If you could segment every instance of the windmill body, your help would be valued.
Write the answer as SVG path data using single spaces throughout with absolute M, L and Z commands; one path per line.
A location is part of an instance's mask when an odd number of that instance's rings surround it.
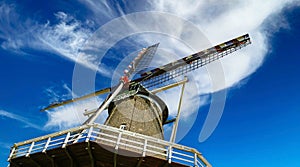
M 107 97 L 99 107 L 94 111 L 88 114 L 89 118 L 81 126 L 40 137 L 17 143 L 12 148 L 8 159 L 11 167 L 41 166 L 50 167 L 70 166 L 73 167 L 93 167 L 140 166 L 172 166 L 176 167 L 195 166 L 211 166 L 209 162 L 204 158 L 202 154 L 195 149 L 174 143 L 180 112 L 181 100 L 180 100 L 176 119 L 169 120 L 168 116 L 169 112 L 167 106 L 155 93 L 183 84 L 181 96 L 182 97 L 184 85 L 188 79 L 182 81 L 164 86 L 159 86 L 168 81 L 168 82 L 177 77 L 201 67 L 211 62 L 221 58 L 251 43 L 249 35 L 247 34 L 221 44 L 197 53 L 188 56 L 160 67 L 141 73 L 139 78 L 132 80 L 132 75 L 143 69 L 148 65 L 157 49 L 158 43 L 147 48 L 143 49 L 124 71 L 124 75 L 120 79 L 119 84 L 114 87 L 100 90 L 82 97 L 53 104 L 42 110 L 46 110 L 104 93 L 109 93 Z M 173 123 L 173 129 L 171 137 L 171 141 L 164 141 L 163 125 Z M 108 116 L 104 124 L 95 123 L 96 119 L 106 108 L 108 112 Z
M 158 138 L 164 140 L 163 128 L 163 124 L 167 121 L 168 115 L 168 109 L 165 103 L 157 96 L 148 91 L 144 87 L 139 87 L 139 90 L 133 95 L 120 99 L 114 101 L 109 104 L 108 110 L 109 116 L 104 124 L 110 126 L 142 134 Z

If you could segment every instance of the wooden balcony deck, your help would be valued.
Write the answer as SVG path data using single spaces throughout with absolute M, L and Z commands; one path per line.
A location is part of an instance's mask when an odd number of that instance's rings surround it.
M 12 149 L 8 159 L 10 163 L 10 167 L 79 167 L 128 167 L 132 166 L 143 167 L 166 167 L 170 166 L 177 167 L 196 166 L 209 167 L 211 166 L 202 155 L 195 149 L 174 143 L 168 142 L 163 140 L 148 136 L 104 125 L 96 124 L 91 125 L 86 125 L 62 131 L 15 144 Z

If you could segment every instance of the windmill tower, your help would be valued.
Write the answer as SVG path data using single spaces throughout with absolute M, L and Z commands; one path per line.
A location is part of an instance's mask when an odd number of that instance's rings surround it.
M 141 73 L 137 79 L 131 79 L 133 74 L 139 71 L 149 64 L 157 49 L 158 43 L 142 50 L 125 71 L 118 84 L 111 88 L 106 88 L 81 97 L 53 104 L 42 110 L 46 110 L 76 101 L 106 93 L 110 93 L 100 106 L 95 110 L 84 113 L 90 117 L 81 126 L 21 142 L 14 144 L 8 159 L 11 167 L 30 167 L 34 166 L 51 167 L 69 166 L 74 167 L 97 167 L 138 166 L 173 166 L 177 167 L 196 166 L 211 166 L 209 162 L 195 149 L 174 143 L 180 114 L 181 99 L 187 79 L 164 86 L 159 86 L 164 83 L 168 82 L 177 77 L 201 67 L 211 62 L 221 58 L 251 43 L 249 35 L 246 34 L 210 48 L 196 53 L 154 69 Z M 168 109 L 165 103 L 154 94 L 179 85 L 182 85 L 181 95 L 176 119 L 168 120 Z M 163 126 L 169 123 L 173 123 L 173 130 L 169 141 L 164 140 Z M 109 114 L 104 124 L 98 124 L 94 122 L 100 114 L 107 109 Z

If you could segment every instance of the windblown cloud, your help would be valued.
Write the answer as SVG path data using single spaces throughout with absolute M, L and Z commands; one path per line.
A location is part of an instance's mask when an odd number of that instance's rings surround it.
M 79 125 L 83 123 L 88 117 L 83 115 L 83 113 L 87 111 L 91 111 L 97 108 L 100 103 L 103 99 L 102 99 L 98 97 L 94 97 L 83 101 L 75 102 L 71 104 L 52 109 L 53 110 L 47 111 L 46 112 L 48 117 L 48 121 L 46 123 L 44 127 L 46 129 L 54 129 L 56 128 L 61 129 L 65 129 Z M 70 99 L 76 96 L 67 84 L 64 83 L 62 87 L 58 86 L 54 86 L 46 89 L 45 92 L 50 99 L 49 98 L 49 103 L 51 103 Z M 104 112 L 97 121 L 98 121 L 103 123 L 107 116 L 107 112 Z
M 270 35 L 280 28 L 287 26 L 282 15 L 282 10 L 290 6 L 299 5 L 299 1 L 293 0 L 263 1 L 256 0 L 244 1 L 240 0 L 236 1 L 220 1 L 216 0 L 208 1 L 196 1 L 192 0 L 176 2 L 176 1 L 154 0 L 152 5 L 156 10 L 170 12 L 190 20 L 202 30 L 212 44 L 217 44 L 242 34 L 249 33 L 252 39 L 253 44 L 247 48 L 240 51 L 236 54 L 228 57 L 221 60 L 225 74 L 226 84 L 226 88 L 238 83 L 246 77 L 253 73 L 262 63 L 269 49 L 273 49 L 268 44 Z M 213 92 L 218 90 L 207 90 L 203 92 Z M 206 80 L 200 80 L 203 82 L 211 82 Z M 276 25 L 271 23 L 276 21 Z
M 21 122 L 25 124 L 25 127 L 29 127 L 34 128 L 40 130 L 42 130 L 42 127 L 39 126 L 32 123 L 31 122 L 31 121 L 26 118 L 10 112 L 8 112 L 4 110 L 0 110 L 0 116 L 14 120 Z
M 68 59 L 75 62 L 83 65 L 91 69 L 95 70 L 99 72 L 105 76 L 109 76 L 109 71 L 104 67 L 98 67 L 97 61 L 97 56 L 91 56 L 83 54 L 80 50 L 85 44 L 92 34 L 93 33 L 89 27 L 89 22 L 83 23 L 69 15 L 63 12 L 59 12 L 54 14 L 59 21 L 59 23 L 52 25 L 49 21 L 45 24 L 40 27 L 39 31 L 35 34 L 37 39 L 41 41 L 47 49 L 54 51 Z
M 233 55 L 221 60 L 226 80 L 226 85 L 213 90 L 211 88 L 209 77 L 204 75 L 199 75 L 194 79 L 202 82 L 198 82 L 201 94 L 213 92 L 233 86 L 254 72 L 262 63 L 268 51 L 269 47 L 268 43 L 270 35 L 278 29 L 288 26 L 281 15 L 282 10 L 293 5 L 299 5 L 296 0 L 280 0 L 275 2 L 271 1 L 263 2 L 256 0 L 251 0 L 246 2 L 241 0 L 234 1 L 219 1 L 215 0 L 209 1 L 194 1 L 196 0 L 179 1 L 155 0 L 144 3 L 151 6 L 143 10 L 149 10 L 173 13 L 175 15 L 181 17 L 190 21 L 201 29 L 212 45 L 218 44 L 225 41 L 246 33 L 250 34 L 253 44 L 247 48 Z M 90 0 L 81 2 L 93 11 L 95 15 L 106 12 L 106 17 L 114 18 L 119 15 L 125 14 L 129 10 L 126 5 L 122 9 L 118 8 L 116 9 L 107 0 L 99 3 Z M 141 42 L 145 42 L 150 45 L 155 41 L 161 41 L 161 48 L 178 51 L 184 54 L 178 55 L 182 57 L 188 54 L 195 52 L 184 47 L 176 47 L 179 41 L 173 40 L 167 40 L 163 37 L 152 35 L 143 35 L 142 38 L 135 38 Z M 168 27 L 164 27 L 172 34 L 183 34 L 188 30 L 184 29 L 176 32 L 172 32 L 174 26 L 179 27 L 183 27 L 180 22 L 175 22 Z M 149 20 L 149 23 L 145 20 L 145 26 L 158 23 L 154 23 Z M 166 58 L 155 57 L 157 62 L 163 62 L 160 60 Z M 276 19 L 276 25 L 271 24 L 272 18 Z M 206 49 L 207 45 L 205 47 L 193 48 L 199 50 Z M 133 27 L 136 29 L 141 29 L 144 27 Z M 168 61 L 175 60 L 172 56 Z M 143 8 L 143 6 L 137 6 L 136 8 Z M 134 25 L 134 23 L 128 22 L 128 24 Z M 114 6 L 121 6 L 118 3 Z M 155 65 L 160 64 L 154 62 Z
M 180 1 L 155 0 L 147 3 L 147 10 L 170 13 L 188 20 L 197 26 L 205 35 L 212 45 L 218 44 L 243 34 L 249 33 L 253 42 L 250 46 L 219 61 L 222 63 L 225 83 L 217 86 L 211 84 L 212 75 L 203 69 L 198 70 L 196 75 L 191 75 L 197 86 L 187 86 L 185 91 L 190 93 L 184 97 L 183 103 L 184 103 L 183 113 L 187 113 L 182 125 L 186 124 L 191 121 L 189 116 L 199 109 L 194 108 L 195 104 L 202 104 L 198 101 L 192 99 L 198 99 L 200 95 L 216 92 L 242 83 L 243 79 L 247 78 L 261 66 L 271 46 L 269 46 L 269 41 L 272 34 L 282 27 L 288 27 L 282 16 L 282 11 L 290 6 L 299 6 L 299 1 L 293 0 L 263 1 L 256 0 L 244 1 L 240 0 L 232 1 L 221 1 L 217 0 L 205 1 L 194 1 L 196 0 Z M 174 54 L 179 58 L 194 52 L 196 50 L 189 50 L 184 47 L 177 47 L 176 40 L 172 39 L 166 40 L 166 37 L 153 35 L 142 35 L 143 38 L 136 38 L 137 40 L 148 44 L 152 44 L 158 41 L 163 41 L 161 47 L 164 49 L 175 50 L 182 54 Z M 81 1 L 96 14 L 99 14 L 107 9 L 111 9 L 115 8 L 109 2 L 105 1 L 98 5 L 92 1 Z M 173 22 L 173 24 L 163 24 L 170 34 L 178 34 L 178 36 L 185 34 L 189 30 L 177 28 L 184 27 L 183 22 Z M 155 25 L 159 26 L 162 22 L 155 22 L 150 19 L 140 18 L 145 20 L 145 26 L 137 27 L 135 22 L 127 20 L 130 26 L 142 31 L 144 27 Z M 178 99 L 174 97 L 175 92 L 170 92 L 161 97 L 173 108 L 174 104 Z M 156 57 L 153 66 L 164 65 L 158 62 L 168 62 L 174 60 L 174 56 L 165 58 Z M 192 48 L 198 50 L 206 49 L 209 45 L 197 45 L 201 47 Z M 106 16 L 115 18 L 116 12 L 108 12 Z M 129 9 L 125 6 L 123 12 L 117 12 L 128 14 Z M 175 115 L 177 109 L 171 109 L 171 115 Z M 213 67 L 217 65 L 212 63 L 206 67 Z M 276 18 L 276 24 L 271 23 Z M 143 8 L 141 5 L 135 8 Z M 178 89 L 174 91 L 178 92 Z
M 97 56 L 93 56 L 85 55 L 79 51 L 82 48 L 93 32 L 92 30 L 93 22 L 89 20 L 87 20 L 83 23 L 72 16 L 63 12 L 54 13 L 56 20 L 54 24 L 48 20 L 46 22 L 42 23 L 32 20 L 29 18 L 24 18 L 18 13 L 16 11 L 17 6 L 14 4 L 7 4 L 3 2 L 0 5 L 0 19 L 1 23 L 0 32 L 0 39 L 4 39 L 0 45 L 2 49 L 8 50 L 20 54 L 31 55 L 25 51 L 28 48 L 41 51 L 51 52 L 62 57 L 82 65 L 98 72 L 104 76 L 109 76 L 110 72 L 108 67 L 104 66 L 98 67 L 97 61 Z
M 25 52 L 21 49 L 27 47 L 39 50 L 49 51 L 94 70 L 98 70 L 104 76 L 110 77 L 113 71 L 104 64 L 98 67 L 98 55 L 88 54 L 82 52 L 81 47 L 87 43 L 91 37 L 95 36 L 93 30 L 97 28 L 92 26 L 98 25 L 101 26 L 112 19 L 129 14 L 134 11 L 148 11 L 167 12 L 183 18 L 195 24 L 203 33 L 212 45 L 218 44 L 227 40 L 246 33 L 250 34 L 253 44 L 244 49 L 221 60 L 222 65 L 225 78 L 225 84 L 214 87 L 211 82 L 212 76 L 207 72 L 205 68 L 199 69 L 196 74 L 189 75 L 192 79 L 193 83 L 189 83 L 186 87 L 186 95 L 184 96 L 183 121 L 182 126 L 191 119 L 191 115 L 198 111 L 197 105 L 205 104 L 205 99 L 199 100 L 200 95 L 217 92 L 224 89 L 240 84 L 242 80 L 248 77 L 261 66 L 269 50 L 272 49 L 269 43 L 272 33 L 283 27 L 288 27 L 281 12 L 291 6 L 299 6 L 300 4 L 298 0 L 284 0 L 268 1 L 250 0 L 246 1 L 240 0 L 231 1 L 223 0 L 198 1 L 196 0 L 176 1 L 160 0 L 148 1 L 143 4 L 139 1 L 135 2 L 127 2 L 121 1 L 114 4 L 108 1 L 102 1 L 82 0 L 81 2 L 94 14 L 88 17 L 87 21 L 81 21 L 73 16 L 62 11 L 55 13 L 57 23 L 49 21 L 42 23 L 36 22 L 29 19 L 21 18 L 15 9 L 15 5 L 8 5 L 4 3 L 0 3 L 0 20 L 2 25 L 0 28 L 0 37 L 3 41 L 0 46 L 4 49 Z M 151 66 L 158 66 L 200 50 L 205 49 L 210 46 L 207 43 L 199 44 L 204 39 L 199 39 L 199 41 L 193 41 L 197 47 L 192 49 L 186 46 L 176 39 L 162 35 L 144 34 L 132 38 L 142 44 L 149 45 L 160 41 L 161 43 L 159 54 L 163 53 L 162 50 L 167 51 L 171 56 L 167 56 L 157 55 Z M 64 108 L 48 114 L 49 120 L 46 126 L 49 127 L 57 126 L 65 128 L 78 123 L 78 120 L 82 120 L 82 116 L 73 113 L 78 107 L 74 107 Z M 175 116 L 176 110 L 175 104 L 178 100 L 177 95 L 179 89 L 175 89 L 160 96 L 167 102 L 171 109 L 171 115 Z M 187 34 L 188 30 L 184 28 L 183 22 L 172 22 L 164 27 L 169 33 L 178 36 Z M 144 26 L 136 27 L 134 23 L 126 20 L 131 28 L 137 31 L 149 26 L 158 26 L 162 23 L 152 22 L 149 20 L 141 20 L 144 18 L 137 18 L 144 22 Z M 92 42 L 99 42 L 98 47 L 106 44 L 100 39 Z M 111 36 L 118 35 L 119 32 L 112 29 Z M 216 64 L 212 63 L 207 67 L 212 67 Z M 79 107 L 79 110 L 84 110 L 85 107 Z M 64 115 L 70 115 L 65 118 Z
M 79 125 L 80 125 L 89 117 L 87 117 L 82 114 L 86 111 L 90 111 L 97 108 L 99 104 L 102 100 L 95 98 L 75 103 L 70 105 L 59 107 L 53 110 L 47 112 L 48 117 L 48 121 L 45 126 L 46 129 L 52 129 L 54 128 L 65 129 Z M 104 113 L 100 115 L 100 117 L 98 121 L 103 123 L 107 116 L 105 112 Z
M 274 32 L 283 27 L 287 27 L 287 24 L 284 20 L 282 13 L 283 10 L 295 5 L 299 6 L 299 1 L 294 0 L 262 1 L 256 0 L 244 1 L 240 0 L 234 1 L 220 1 L 216 0 L 199 2 L 191 0 L 185 1 L 174 1 L 158 0 L 153 1 L 152 5 L 156 10 L 161 11 L 170 12 L 185 18 L 191 21 L 199 27 L 213 45 L 220 43 L 228 39 L 247 33 L 249 33 L 252 40 L 252 45 L 220 60 L 222 64 L 226 84 L 214 87 L 211 83 L 212 74 L 202 71 L 200 74 L 192 75 L 198 86 L 199 92 L 192 91 L 193 87 L 187 87 L 187 90 L 190 91 L 192 97 L 196 99 L 199 94 L 196 93 L 204 94 L 217 91 L 231 87 L 238 84 L 242 84 L 242 80 L 249 76 L 261 66 L 268 52 L 268 50 L 273 48 L 269 44 L 270 38 Z M 213 131 L 222 115 L 222 112 L 218 112 L 214 117 L 215 121 L 214 123 L 205 122 L 198 141 L 203 141 L 207 139 Z M 191 113 L 196 111 L 199 109 L 193 109 L 190 107 L 185 107 L 183 112 Z M 193 106 L 194 103 L 191 103 L 191 99 L 185 98 L 184 102 L 186 106 Z M 181 126 L 185 126 L 190 122 L 190 118 L 188 119 L 183 119 Z M 214 63 L 207 66 L 210 67 L 214 66 Z M 180 136 L 186 135 L 183 132 Z M 275 19 L 276 24 L 273 23 Z

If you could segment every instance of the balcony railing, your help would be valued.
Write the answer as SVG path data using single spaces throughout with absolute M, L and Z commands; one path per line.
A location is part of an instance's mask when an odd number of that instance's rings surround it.
M 81 142 L 87 142 L 92 141 L 104 145 L 114 149 L 112 151 L 116 152 L 120 149 L 130 150 L 131 151 L 142 157 L 152 156 L 161 158 L 166 160 L 170 163 L 174 162 L 189 166 L 206 167 L 211 166 L 207 160 L 195 149 L 174 143 L 169 142 L 152 137 L 128 131 L 104 125 L 100 124 L 94 124 L 90 125 L 86 125 L 66 130 L 18 143 L 14 144 L 11 150 L 8 160 L 9 162 L 15 158 L 24 157 L 22 156 L 28 157 L 32 154 L 42 152 L 47 152 L 47 150 L 58 148 L 64 148 L 69 145 Z

